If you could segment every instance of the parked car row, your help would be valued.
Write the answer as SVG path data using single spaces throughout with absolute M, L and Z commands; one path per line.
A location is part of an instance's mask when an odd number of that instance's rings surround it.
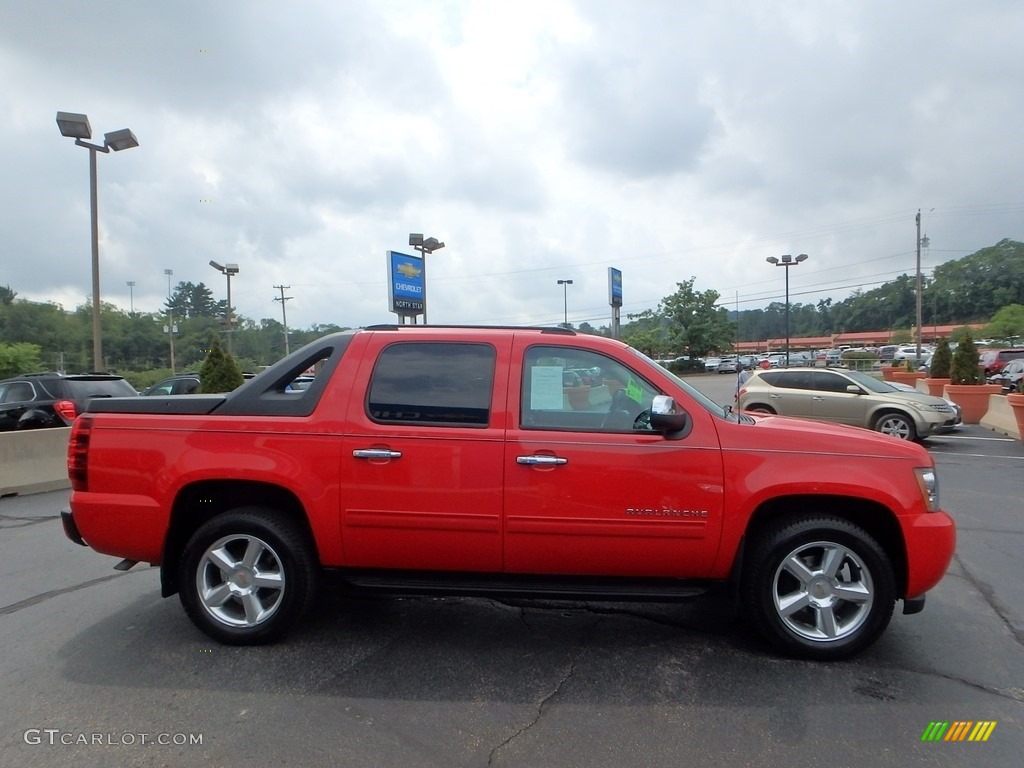
M 993 376 L 1001 372 L 1004 366 L 1012 360 L 1020 359 L 1024 358 L 1024 348 L 1016 348 L 989 349 L 981 351 L 979 357 L 979 364 L 983 369 L 986 377 Z
M 20 375 L 0 381 L 0 431 L 70 426 L 77 415 L 83 411 L 92 398 L 131 397 L 138 394 L 128 381 L 119 376 L 106 374 L 88 374 L 68 375 L 56 372 L 45 372 Z

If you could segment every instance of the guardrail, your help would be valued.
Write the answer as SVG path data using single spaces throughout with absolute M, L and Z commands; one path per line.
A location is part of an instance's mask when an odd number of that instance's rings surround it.
M 25 494 L 57 490 L 70 487 L 66 465 L 67 447 L 71 428 L 47 428 L 0 433 L 0 495 Z

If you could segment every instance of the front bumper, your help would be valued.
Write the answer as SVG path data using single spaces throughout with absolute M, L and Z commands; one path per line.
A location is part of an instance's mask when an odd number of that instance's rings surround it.
M 907 583 L 904 595 L 912 599 L 920 598 L 937 584 L 945 574 L 952 560 L 956 546 L 956 524 L 948 514 L 942 511 L 917 515 L 903 527 L 907 557 Z

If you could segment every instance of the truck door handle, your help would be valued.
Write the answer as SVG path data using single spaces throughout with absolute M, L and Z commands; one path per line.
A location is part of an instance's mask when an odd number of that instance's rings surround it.
M 527 456 L 518 456 L 516 460 L 518 464 L 524 465 L 541 466 L 549 466 L 564 465 L 568 463 L 568 459 L 566 458 L 547 455 L 531 455 Z
M 355 449 L 353 452 L 353 457 L 367 459 L 396 459 L 402 456 L 402 452 L 385 449 Z

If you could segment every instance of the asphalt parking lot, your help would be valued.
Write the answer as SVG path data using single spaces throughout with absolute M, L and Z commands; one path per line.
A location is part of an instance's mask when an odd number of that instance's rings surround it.
M 1020 585 L 1024 554 L 1024 448 L 979 427 L 964 427 L 958 434 L 928 441 L 939 468 L 943 504 L 959 521 L 958 552 L 950 571 L 919 616 L 898 615 L 881 641 L 853 661 L 831 665 L 775 657 L 753 636 L 727 601 L 709 600 L 678 605 L 430 598 L 355 599 L 327 590 L 303 629 L 281 644 L 260 649 L 214 646 L 187 621 L 176 599 L 161 600 L 156 569 L 113 572 L 114 561 L 65 540 L 57 516 L 67 501 L 67 491 L 0 499 L 0 687 L 6 705 L 0 713 L 0 766 L 233 765 L 256 759 L 267 765 L 334 766 L 609 766 L 1005 766 L 1018 764 L 1024 747 L 1024 593 Z M 932 722 L 995 722 L 984 743 L 921 741 Z

